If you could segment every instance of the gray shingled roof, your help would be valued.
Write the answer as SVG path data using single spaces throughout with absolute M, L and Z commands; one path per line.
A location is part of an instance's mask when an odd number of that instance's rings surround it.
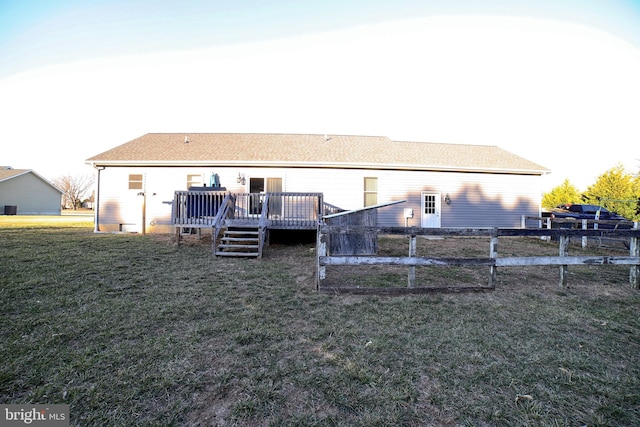
M 290 166 L 395 169 L 485 171 L 541 174 L 549 172 L 546 168 L 495 146 L 393 141 L 386 137 L 366 136 L 283 134 L 239 134 L 205 133 L 187 134 L 165 133 L 150 133 L 90 158 L 86 162 L 95 166 L 122 165 L 180 165 L 279 166 L 285 167 Z

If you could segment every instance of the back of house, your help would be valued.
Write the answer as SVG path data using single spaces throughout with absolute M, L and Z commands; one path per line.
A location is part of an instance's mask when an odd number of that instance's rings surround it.
M 194 134 L 150 133 L 90 158 L 86 162 L 96 169 L 96 231 L 172 232 L 172 203 L 175 192 L 201 187 L 237 194 L 300 193 L 322 193 L 325 204 L 339 210 L 348 210 L 405 200 L 379 210 L 378 223 L 383 226 L 452 227 L 518 227 L 522 215 L 540 215 L 541 177 L 549 172 L 544 167 L 495 146 L 396 141 L 378 136 L 199 133 Z

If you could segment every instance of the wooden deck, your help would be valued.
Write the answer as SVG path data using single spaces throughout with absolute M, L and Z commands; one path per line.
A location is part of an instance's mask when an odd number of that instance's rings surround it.
M 324 203 L 322 193 L 293 193 L 289 192 L 271 193 L 233 193 L 222 191 L 176 191 L 172 207 L 172 223 L 176 228 L 177 241 L 180 242 L 181 232 L 186 229 L 193 230 L 212 229 L 212 239 L 214 246 L 223 232 L 222 239 L 231 242 L 235 241 L 231 234 L 240 230 L 254 230 L 257 234 L 256 243 L 237 245 L 237 249 L 250 247 L 250 255 L 261 256 L 267 230 L 316 230 L 324 215 L 335 213 L 341 211 L 337 207 Z M 214 248 L 214 254 L 228 255 L 233 251 L 223 252 L 217 249 L 222 248 L 229 249 L 230 244 Z
M 338 212 L 339 208 L 323 203 L 323 193 L 241 193 L 237 194 L 220 191 L 176 191 L 173 202 L 172 211 L 172 224 L 177 228 L 181 227 L 196 228 L 210 228 L 221 225 L 222 220 L 228 224 L 244 225 L 251 226 L 261 223 L 271 229 L 302 229 L 315 230 L 323 215 Z

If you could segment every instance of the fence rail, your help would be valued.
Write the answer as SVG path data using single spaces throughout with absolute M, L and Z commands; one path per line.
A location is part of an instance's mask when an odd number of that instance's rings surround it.
M 542 217 L 536 216 L 529 216 L 523 215 L 521 219 L 521 228 L 546 229 L 552 229 L 556 228 L 567 229 L 580 229 L 584 230 L 591 229 L 595 230 L 612 229 L 631 229 L 635 227 L 635 223 L 631 221 L 597 220 L 592 220 L 586 219 L 578 220 L 570 218 L 554 218 L 547 216 Z M 595 238 L 600 245 L 603 241 L 602 236 L 596 233 L 592 235 L 582 235 L 581 244 L 584 249 L 588 244 L 589 237 Z
M 355 293 L 418 293 L 447 289 L 415 286 L 415 266 L 489 266 L 488 286 L 480 287 L 450 289 L 454 290 L 476 290 L 493 289 L 495 286 L 498 267 L 558 265 L 561 273 L 559 283 L 562 288 L 567 284 L 568 265 L 630 265 L 629 281 L 635 289 L 640 289 L 640 249 L 638 242 L 640 231 L 636 222 L 633 229 L 618 230 L 614 229 L 601 230 L 593 229 L 525 229 L 505 228 L 483 229 L 460 229 L 444 228 L 436 229 L 392 227 L 333 226 L 323 225 L 318 227 L 316 267 L 316 289 L 325 291 Z M 326 271 L 328 266 L 345 266 L 376 265 L 400 265 L 409 267 L 407 288 L 394 287 L 373 289 L 344 287 L 325 287 Z M 409 237 L 409 257 L 351 256 L 330 256 L 327 243 L 330 234 L 357 233 L 373 233 L 381 235 L 404 235 Z M 489 258 L 440 258 L 416 256 L 416 239 L 418 235 L 432 236 L 489 237 Z M 573 236 L 603 236 L 630 239 L 629 257 L 611 256 L 568 256 L 569 239 Z M 559 256 L 499 257 L 498 248 L 499 237 L 557 237 L 559 242 Z

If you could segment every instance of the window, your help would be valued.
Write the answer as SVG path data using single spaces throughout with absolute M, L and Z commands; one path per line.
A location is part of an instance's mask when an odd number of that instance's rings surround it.
M 378 204 L 378 178 L 374 177 L 364 177 L 364 205 L 365 207 L 374 205 Z
M 141 174 L 130 174 L 129 177 L 128 184 L 128 188 L 131 190 L 142 190 L 143 188 L 143 175 Z
M 423 195 L 424 199 L 424 214 L 428 215 L 432 215 L 437 213 L 436 199 L 437 195 L 433 194 L 425 194 Z
M 190 174 L 188 175 L 187 176 L 187 191 L 190 187 L 195 186 L 203 186 L 203 182 L 202 175 L 200 174 Z

